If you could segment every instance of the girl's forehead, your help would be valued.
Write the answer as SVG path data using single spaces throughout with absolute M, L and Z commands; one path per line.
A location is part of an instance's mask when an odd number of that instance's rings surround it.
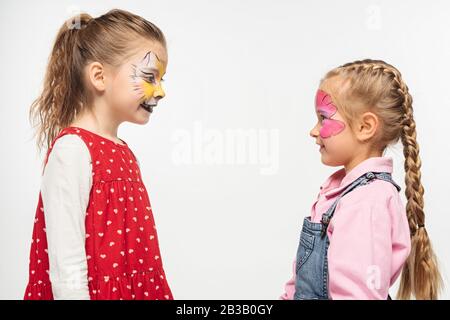
M 328 105 L 333 105 L 333 102 L 330 95 L 325 91 L 319 88 L 316 93 L 316 97 L 315 102 L 316 108 L 320 108 L 330 106 Z
M 164 60 L 159 57 L 157 52 L 148 50 L 151 49 L 147 47 L 140 51 L 135 55 L 131 61 L 131 66 L 134 73 L 137 74 L 153 75 L 159 77 L 163 77 L 166 72 L 167 65 Z M 162 51 L 163 55 L 164 57 L 164 53 Z
M 341 99 L 347 88 L 347 82 L 342 79 L 338 75 L 333 77 L 324 79 L 319 85 L 318 92 L 322 92 L 322 94 L 327 95 L 328 100 L 338 109 L 339 101 Z
M 151 51 L 158 59 L 158 61 L 164 64 L 167 64 L 168 58 L 168 56 L 166 48 L 161 44 L 157 42 L 149 42 L 148 44 L 142 47 L 141 53 L 146 54 Z
M 323 80 L 320 84 L 319 89 L 325 92 L 331 96 L 335 91 L 336 93 L 337 86 L 339 85 L 338 82 L 339 82 L 337 78 L 335 77 L 331 78 L 327 78 Z
M 130 59 L 132 63 L 141 64 L 139 63 L 154 64 L 156 63 L 166 66 L 168 59 L 167 50 L 161 44 L 148 42 L 147 44 L 140 46 L 134 55 Z

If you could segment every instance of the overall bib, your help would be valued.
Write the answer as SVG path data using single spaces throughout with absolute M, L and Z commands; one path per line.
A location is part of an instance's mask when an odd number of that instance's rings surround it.
M 356 188 L 367 184 L 376 179 L 380 179 L 392 183 L 400 192 L 401 188 L 392 179 L 390 173 L 383 172 L 379 173 L 369 171 L 351 183 L 338 197 L 328 210 L 323 215 L 320 223 L 315 223 L 311 221 L 310 217 L 306 217 L 303 223 L 296 260 L 296 278 L 294 300 L 315 299 L 329 299 L 328 290 L 328 267 L 327 254 L 329 245 L 329 241 L 327 233 L 327 228 L 338 203 L 341 198 Z

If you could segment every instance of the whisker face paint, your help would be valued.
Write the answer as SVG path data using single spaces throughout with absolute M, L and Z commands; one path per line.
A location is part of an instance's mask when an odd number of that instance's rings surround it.
M 131 76 L 133 84 L 133 89 L 136 94 L 136 96 L 139 101 L 142 108 L 151 113 L 156 105 L 158 101 L 157 97 L 164 97 L 165 95 L 161 85 L 162 77 L 165 73 L 165 68 L 163 64 L 155 53 L 149 51 L 138 64 L 132 64 L 133 72 Z
M 346 125 L 341 121 L 330 118 L 335 115 L 337 111 L 337 108 L 332 101 L 331 96 L 324 91 L 319 89 L 316 95 L 316 111 L 320 116 L 324 118 L 322 121 L 322 127 L 319 131 L 321 138 L 328 138 L 336 135 L 343 131 Z

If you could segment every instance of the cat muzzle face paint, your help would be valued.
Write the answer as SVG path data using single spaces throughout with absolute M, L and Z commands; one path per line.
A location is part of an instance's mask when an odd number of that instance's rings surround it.
M 346 125 L 341 121 L 330 118 L 335 115 L 337 111 L 337 107 L 333 103 L 330 95 L 324 91 L 319 89 L 316 94 L 316 112 L 323 118 L 322 122 L 322 126 L 319 132 L 322 139 L 323 138 L 328 138 L 336 135 L 343 131 Z
M 165 73 L 165 68 L 163 64 L 155 53 L 149 51 L 139 63 L 135 65 L 133 63 L 133 73 L 131 76 L 133 83 L 134 90 L 140 103 L 139 106 L 151 114 L 153 112 L 153 108 L 157 106 L 158 100 L 164 97 L 165 95 L 161 85 L 162 77 Z

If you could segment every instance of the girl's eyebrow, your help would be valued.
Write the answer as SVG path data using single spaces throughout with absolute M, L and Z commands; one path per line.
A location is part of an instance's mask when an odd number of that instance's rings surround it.
M 326 111 L 330 108 L 329 105 L 318 105 L 320 106 L 316 106 L 316 110 L 319 111 Z
M 143 66 L 143 67 L 140 68 L 140 71 L 146 75 L 149 75 L 154 74 L 159 75 L 159 70 L 157 69 L 156 68 Z

